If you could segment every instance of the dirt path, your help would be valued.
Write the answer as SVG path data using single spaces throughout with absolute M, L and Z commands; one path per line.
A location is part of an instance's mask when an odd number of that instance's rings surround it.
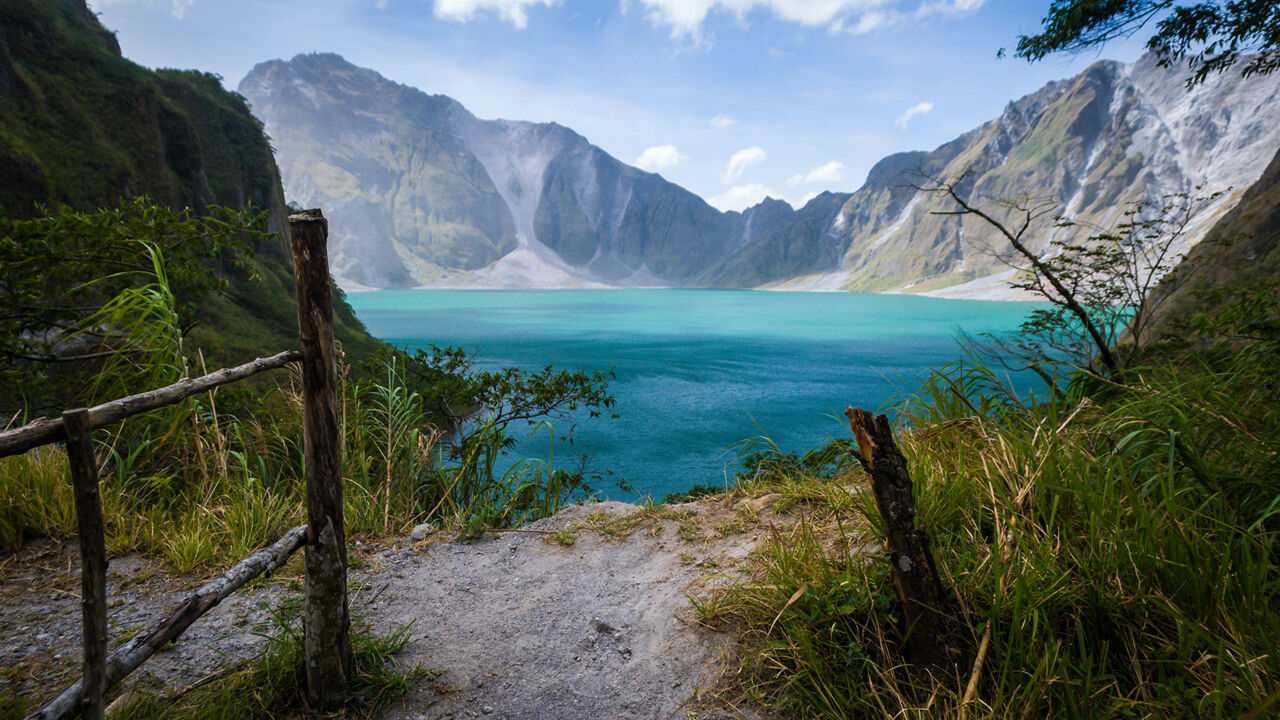
M 13 693 L 45 702 L 80 676 L 81 650 L 79 558 L 75 542 L 61 543 L 46 540 L 33 543 L 0 564 L 0 694 Z M 282 604 L 302 596 L 295 582 L 279 579 L 236 593 L 195 623 L 179 641 L 153 657 L 128 679 L 128 685 L 145 687 L 159 683 L 171 689 L 184 687 L 205 678 L 228 664 L 260 653 L 266 643 L 262 634 L 271 631 L 272 615 Z M 137 634 L 176 606 L 199 582 L 158 572 L 155 563 L 131 556 L 110 559 L 107 578 L 108 624 L 112 648 Z
M 717 709 L 698 694 L 718 676 L 722 651 L 733 639 L 699 626 L 688 595 L 740 576 L 737 569 L 764 532 L 750 502 L 731 504 L 711 499 L 685 505 L 645 508 L 612 502 L 573 507 L 522 532 L 491 533 L 476 542 L 460 543 L 443 534 L 415 543 L 406 540 L 354 553 L 352 611 L 379 630 L 409 626 L 414 639 L 399 661 L 444 671 L 421 685 L 383 715 L 384 720 L 478 717 L 522 719 L 742 717 L 750 713 Z M 0 606 L 0 688 L 43 698 L 75 676 L 78 663 L 78 588 L 73 547 L 50 543 L 32 548 L 0 570 L 4 598 Z M 147 663 L 133 682 L 164 682 L 169 689 L 196 682 L 224 665 L 260 653 L 273 608 L 301 597 L 296 581 L 278 580 L 237 594 L 194 625 L 175 647 Z M 110 583 L 112 637 L 161 615 L 190 589 L 135 558 L 113 560 Z

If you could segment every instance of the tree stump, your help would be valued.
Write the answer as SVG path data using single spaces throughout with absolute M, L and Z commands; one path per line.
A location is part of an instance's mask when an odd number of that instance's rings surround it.
M 848 407 L 845 411 L 859 448 L 857 458 L 871 478 L 872 489 L 885 526 L 894 587 L 901 610 L 905 660 L 919 680 L 928 680 L 955 685 L 971 658 L 969 636 L 959 615 L 955 595 L 941 582 L 925 533 L 914 526 L 916 513 L 912 481 L 908 473 L 906 459 L 896 445 L 887 415 L 875 416 L 859 408 Z

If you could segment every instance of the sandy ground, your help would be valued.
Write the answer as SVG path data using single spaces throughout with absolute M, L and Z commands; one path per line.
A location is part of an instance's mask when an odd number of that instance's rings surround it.
M 739 577 L 743 560 L 763 535 L 759 501 L 707 500 L 655 510 L 612 502 L 573 507 L 520 531 L 492 533 L 465 544 L 444 533 L 354 550 L 352 614 L 379 629 L 409 627 L 413 640 L 398 661 L 436 670 L 383 715 L 384 720 L 481 717 L 510 719 L 756 717 L 750 710 L 729 708 L 704 690 L 714 684 L 734 638 L 701 627 L 690 598 Z M 74 544 L 34 543 L 0 565 L 0 689 L 45 701 L 79 674 L 78 562 Z M 299 602 L 302 595 L 296 573 L 288 573 L 237 593 L 192 626 L 179 642 L 144 665 L 127 684 L 182 688 L 262 651 L 273 613 L 285 602 Z M 166 575 L 144 559 L 114 558 L 109 575 L 111 637 L 137 631 L 169 610 L 199 582 Z
M 81 650 L 79 557 L 76 545 L 45 540 L 29 544 L 22 551 L 0 562 L 0 694 L 14 693 L 45 702 L 80 676 Z M 126 681 L 129 686 L 162 683 L 177 689 L 201 680 L 230 663 L 260 653 L 266 642 L 260 633 L 270 632 L 272 614 L 290 597 L 301 597 L 300 585 L 280 579 L 258 584 L 230 597 L 194 624 L 182 638 L 149 660 Z M 108 625 L 113 649 L 177 606 L 200 583 L 158 572 L 154 563 L 133 556 L 111 559 L 108 570 Z

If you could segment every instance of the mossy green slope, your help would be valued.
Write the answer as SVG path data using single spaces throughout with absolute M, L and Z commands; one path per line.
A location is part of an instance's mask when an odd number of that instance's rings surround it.
M 2 0 L 0 14 L 0 209 L 15 218 L 35 214 L 35 203 L 64 204 L 84 211 L 115 204 L 122 198 L 144 195 L 161 204 L 200 210 L 213 204 L 241 208 L 251 204 L 266 211 L 269 231 L 282 232 L 287 213 L 271 146 L 242 98 L 223 89 L 218 77 L 196 71 L 150 71 L 122 57 L 114 35 L 102 27 L 82 0 Z M 259 244 L 244 268 L 223 267 L 230 284 L 225 293 L 201 303 L 192 336 L 211 366 L 236 362 L 297 345 L 291 257 L 280 236 Z M 344 302 L 337 303 L 337 335 L 352 355 L 369 354 L 377 346 Z

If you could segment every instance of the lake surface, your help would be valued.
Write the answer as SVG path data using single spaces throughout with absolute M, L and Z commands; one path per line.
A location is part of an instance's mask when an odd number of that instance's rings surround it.
M 609 470 L 633 485 L 634 492 L 622 492 L 607 479 L 596 485 L 603 498 L 630 499 L 652 495 L 655 499 L 698 483 L 721 485 L 739 465 L 730 445 L 749 437 L 767 435 L 786 451 L 802 451 L 849 432 L 841 411 L 849 404 L 877 410 L 897 395 L 913 392 L 929 370 L 961 357 L 955 334 L 1013 331 L 1035 305 L 877 294 L 691 290 L 384 290 L 348 294 L 348 300 L 372 334 L 398 347 L 463 346 L 486 368 L 514 366 L 537 370 L 550 362 L 563 369 L 614 371 L 615 419 L 578 417 L 574 447 L 590 456 L 589 470 Z M 516 452 L 546 459 L 548 442 L 545 432 Z M 569 448 L 559 443 L 555 450 L 558 467 L 569 464 Z

